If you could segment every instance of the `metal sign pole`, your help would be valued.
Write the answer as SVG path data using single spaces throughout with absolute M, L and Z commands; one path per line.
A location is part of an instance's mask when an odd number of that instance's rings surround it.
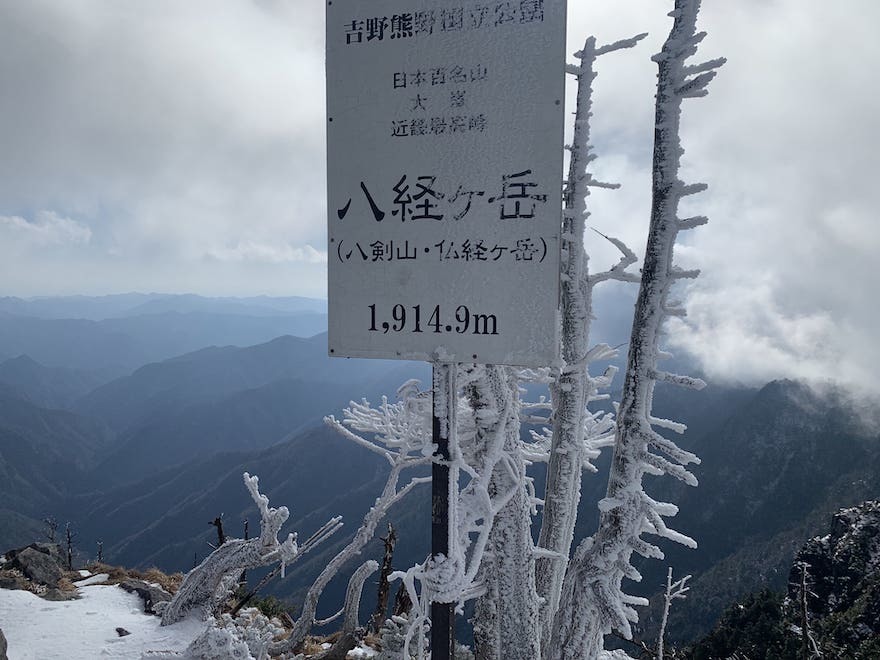
M 449 511 L 451 485 L 449 464 L 450 458 L 449 439 L 455 428 L 455 416 L 456 394 L 455 381 L 456 365 L 435 363 L 432 368 L 433 376 L 433 441 L 437 448 L 432 466 L 432 506 L 431 529 L 432 545 L 431 550 L 433 557 L 441 554 L 448 557 L 450 540 Z M 451 660 L 454 646 L 454 603 L 431 602 L 431 660 Z

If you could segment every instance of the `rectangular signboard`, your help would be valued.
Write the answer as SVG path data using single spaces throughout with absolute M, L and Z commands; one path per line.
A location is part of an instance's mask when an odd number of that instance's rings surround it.
M 562 164 L 565 22 L 566 0 L 332 0 L 327 3 L 327 125 L 328 165 L 329 352 L 335 356 L 413 359 L 537 366 L 551 364 L 557 357 Z

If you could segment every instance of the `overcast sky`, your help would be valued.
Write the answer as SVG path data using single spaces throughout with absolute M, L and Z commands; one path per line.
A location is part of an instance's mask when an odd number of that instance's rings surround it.
M 323 3 L 309 0 L 0 0 L 0 295 L 23 295 L 144 291 L 325 296 L 325 269 Z M 690 233 L 677 253 L 683 265 L 703 268 L 703 276 L 684 293 L 690 317 L 671 340 L 703 359 L 709 377 L 762 381 L 781 376 L 831 377 L 880 390 L 880 344 L 877 340 L 880 236 L 875 216 L 880 204 L 880 97 L 875 88 L 880 56 L 880 3 L 875 0 L 704 0 L 699 26 L 709 32 L 700 56 L 729 58 L 705 99 L 687 101 L 683 124 L 686 180 L 708 182 L 711 190 L 688 201 L 688 214 L 709 214 L 711 224 Z M 620 192 L 599 191 L 591 197 L 592 225 L 642 251 L 648 218 L 655 64 L 650 61 L 669 29 L 671 0 L 569 0 L 569 53 L 593 33 L 603 43 L 647 31 L 651 35 L 635 49 L 605 56 L 599 62 L 593 129 L 599 177 L 623 183 Z M 588 243 L 595 269 L 615 259 L 602 240 Z

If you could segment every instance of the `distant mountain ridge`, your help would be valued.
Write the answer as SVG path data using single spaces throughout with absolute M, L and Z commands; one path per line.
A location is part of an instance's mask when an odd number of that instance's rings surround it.
M 47 367 L 63 367 L 88 370 L 111 369 L 119 377 L 144 364 L 162 360 L 209 346 L 247 346 L 265 342 L 282 335 L 309 337 L 327 331 L 326 300 L 293 297 L 208 298 L 193 295 L 124 294 L 98 297 L 76 296 L 26 299 L 16 298 L 0 298 L 0 348 L 3 354 L 12 357 L 27 355 Z
M 29 401 L 43 407 L 53 409 L 66 409 L 76 400 L 103 384 L 113 379 L 116 375 L 113 370 L 78 370 L 60 367 L 46 367 L 25 354 L 0 362 L 0 382 L 14 388 Z
M 123 434 L 117 447 L 95 469 L 96 474 L 109 474 L 114 481 L 130 481 L 175 464 L 220 452 L 258 450 L 294 437 L 321 423 L 324 416 L 338 413 L 353 397 L 352 392 L 356 391 L 374 400 L 382 393 L 395 388 L 403 380 L 418 373 L 405 367 L 377 375 L 374 379 L 355 381 L 351 390 L 335 382 L 294 379 L 276 380 L 256 388 L 239 391 L 212 401 L 192 404 L 175 413 L 168 412 L 147 420 Z
M 123 564 L 167 566 L 171 570 L 186 570 L 192 566 L 194 552 L 201 558 L 211 549 L 205 544 L 215 538 L 215 531 L 206 523 L 223 512 L 227 534 L 241 537 L 243 520 L 248 517 L 253 522 L 257 514 L 241 480 L 244 471 L 259 475 L 261 488 L 274 506 L 286 505 L 292 512 L 284 531 L 296 530 L 305 539 L 332 516 L 343 515 L 344 528 L 330 542 L 298 563 L 287 579 L 274 583 L 268 591 L 288 596 L 302 591 L 350 537 L 384 485 L 389 465 L 375 454 L 348 441 L 322 425 L 272 447 L 257 451 L 217 454 L 160 472 L 145 480 L 102 493 L 95 493 L 71 500 L 66 517 L 75 518 L 84 536 L 105 538 L 105 556 Z M 429 550 L 430 498 L 428 487 L 417 488 L 408 499 L 395 506 L 389 516 L 401 534 L 396 556 L 400 568 L 423 559 Z M 322 600 L 335 604 L 344 594 L 347 577 L 335 581 Z M 365 558 L 380 553 L 381 542 L 376 538 L 364 553 Z
M 320 423 L 323 415 L 336 412 L 352 398 L 394 390 L 401 381 L 414 375 L 407 363 L 329 359 L 326 345 L 324 301 L 270 297 L 208 299 L 197 296 L 153 296 L 134 294 L 96 298 L 78 297 L 32 301 L 8 298 L 0 300 L 0 347 L 3 355 L 17 355 L 0 362 L 0 544 L 30 542 L 43 526 L 40 518 L 58 513 L 72 493 L 96 490 L 121 482 L 140 479 L 193 458 L 227 451 L 258 450 Z M 52 319 L 21 316 L 25 312 L 39 312 L 50 316 L 132 314 L 96 321 L 84 318 Z M 106 395 L 105 409 L 78 410 L 77 402 L 99 400 Z M 309 339 L 282 335 L 297 327 L 306 328 Z M 108 428 L 98 417 L 121 421 L 115 429 Z M 101 390 L 102 386 L 121 377 L 113 388 Z M 176 350 L 194 345 L 195 351 Z
M 326 331 L 326 315 L 312 312 L 279 316 L 247 316 L 198 312 L 171 312 L 93 321 L 82 319 L 47 319 L 10 315 L 0 315 L 0 344 L 6 353 L 16 356 L 25 354 L 46 366 L 80 369 L 114 369 L 119 376 L 140 366 L 211 346 L 247 346 L 265 342 L 285 334 L 307 337 Z
M 63 410 L 49 410 L 33 404 L 17 394 L 11 387 L 4 385 L 0 390 L 0 508 L 28 516 L 44 515 L 71 494 L 89 488 L 84 473 L 97 464 L 100 455 L 113 445 L 113 435 L 102 423 Z
M 194 312 L 218 313 L 251 316 L 274 316 L 307 312 L 326 313 L 327 305 L 325 300 L 293 296 L 283 297 L 258 296 L 242 297 L 208 297 L 191 294 L 128 293 L 100 296 L 49 296 L 25 298 L 11 297 L 0 297 L 0 312 L 46 319 L 81 319 L 97 321 L 113 318 L 171 312 L 185 313 Z
M 231 346 L 206 348 L 162 361 L 143 366 L 130 375 L 103 385 L 76 402 L 74 407 L 78 412 L 103 419 L 113 428 L 124 430 L 140 423 L 147 416 L 159 411 L 175 413 L 189 405 L 214 401 L 237 392 L 261 387 L 275 381 L 294 379 L 319 383 L 360 384 L 399 367 L 401 362 L 370 360 L 351 360 L 328 357 L 326 350 L 326 333 L 309 339 L 286 336 L 278 337 L 268 342 L 242 348 Z

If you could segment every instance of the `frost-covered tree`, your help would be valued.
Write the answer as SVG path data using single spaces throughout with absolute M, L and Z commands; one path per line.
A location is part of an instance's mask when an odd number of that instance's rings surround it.
M 611 417 L 587 411 L 587 403 L 596 399 L 598 386 L 607 384 L 614 372 L 605 372 L 603 381 L 591 378 L 588 369 L 589 362 L 610 357 L 614 353 L 606 346 L 591 348 L 589 342 L 593 286 L 607 280 L 638 281 L 626 268 L 637 260 L 635 255 L 619 241 L 609 239 L 623 252 L 620 262 L 608 271 L 590 275 L 584 240 L 586 221 L 589 216 L 587 201 L 591 187 L 616 188 L 620 186 L 595 180 L 587 167 L 596 156 L 590 152 L 590 121 L 596 58 L 600 55 L 633 46 L 646 35 L 597 48 L 595 37 L 588 38 L 582 50 L 575 54 L 580 63 L 568 67 L 568 72 L 577 76 L 577 99 L 569 171 L 564 193 L 562 271 L 561 275 L 562 339 L 562 365 L 549 381 L 552 401 L 551 431 L 548 437 L 534 436 L 540 446 L 546 446 L 547 477 L 538 545 L 544 552 L 537 566 L 537 590 L 544 603 L 540 611 L 540 628 L 543 645 L 549 644 L 550 624 L 558 606 L 562 583 L 571 549 L 581 490 L 581 476 L 585 468 L 595 470 L 590 461 L 596 458 L 601 447 L 611 445 Z M 534 448 L 527 451 L 532 460 L 544 458 L 534 455 Z
M 588 363 L 615 355 L 608 346 L 589 347 L 589 328 L 592 312 L 592 288 L 605 280 L 639 281 L 625 270 L 637 258 L 622 242 L 609 238 L 623 253 L 619 263 L 609 270 L 590 276 L 584 244 L 585 221 L 589 215 L 585 201 L 591 187 L 615 188 L 619 186 L 596 181 L 586 167 L 596 157 L 590 153 L 589 124 L 595 57 L 635 45 L 644 35 L 639 36 L 599 48 L 592 37 L 576 55 L 581 62 L 568 70 L 578 76 L 578 100 L 569 176 L 566 185 L 563 222 L 562 303 L 563 367 L 551 370 L 508 370 L 506 379 L 499 376 L 503 371 L 498 367 L 487 367 L 484 374 L 495 375 L 494 383 L 480 379 L 470 389 L 469 404 L 476 417 L 478 411 L 509 409 L 512 401 L 519 409 L 518 382 L 543 382 L 549 384 L 553 401 L 526 404 L 524 414 L 510 417 L 503 432 L 508 440 L 500 444 L 513 460 L 497 463 L 491 482 L 492 489 L 511 493 L 509 502 L 494 517 L 479 581 L 485 592 L 477 601 L 474 624 L 476 658 L 538 658 L 547 642 L 572 541 L 580 491 L 581 473 L 598 455 L 600 448 L 612 444 L 613 419 L 605 414 L 588 412 L 586 403 L 599 398 L 598 389 L 608 385 L 615 371 L 611 368 L 599 378 L 589 378 Z M 548 462 L 547 488 L 542 502 L 535 499 L 525 468 L 535 461 Z M 537 550 L 531 538 L 530 519 L 534 503 L 543 503 L 542 528 Z M 532 432 L 532 442 L 519 445 L 520 422 L 550 424 L 541 433 Z M 535 412 L 551 410 L 550 418 L 536 417 Z
M 283 575 L 284 567 L 292 563 L 339 528 L 339 518 L 333 519 L 326 524 L 300 548 L 297 543 L 295 533 L 290 533 L 284 541 L 278 541 L 278 533 L 289 516 L 289 510 L 283 506 L 279 508 L 270 507 L 268 497 L 260 493 L 258 477 L 243 473 L 244 482 L 261 515 L 261 532 L 259 537 L 250 540 L 238 539 L 228 539 L 205 559 L 202 563 L 187 574 L 171 602 L 160 604 L 162 625 L 169 625 L 177 622 L 195 610 L 201 618 L 208 619 L 216 612 L 238 584 L 241 573 L 245 570 L 281 563 Z
M 516 369 L 487 365 L 462 365 L 456 368 L 456 386 L 447 391 L 435 384 L 435 395 L 444 409 L 449 396 L 455 399 L 453 421 L 456 431 L 450 439 L 450 482 L 453 495 L 450 516 L 450 547 L 448 556 L 431 557 L 406 571 L 393 574 L 392 578 L 401 578 L 414 605 L 408 619 L 409 628 L 406 643 L 421 632 L 426 621 L 430 601 L 462 604 L 473 598 L 478 598 L 475 631 L 479 657 L 537 657 L 537 631 L 533 625 L 523 626 L 522 620 L 533 621 L 537 614 L 537 596 L 534 584 L 533 546 L 530 532 L 532 497 L 525 489 L 525 462 L 519 449 L 520 407 Z
M 484 592 L 476 601 L 474 624 L 475 656 L 479 659 L 497 658 L 524 659 L 540 657 L 540 640 L 537 626 L 522 624 L 538 620 L 539 603 L 535 583 L 535 556 L 531 530 L 532 497 L 526 488 L 526 465 L 520 449 L 520 405 L 516 370 L 507 367 L 488 366 L 477 370 L 481 374 L 464 389 L 474 418 L 475 434 L 474 445 L 482 449 L 493 448 L 498 454 L 490 471 L 486 495 L 491 499 L 504 501 L 500 507 L 496 506 L 493 519 L 484 521 L 489 531 L 477 578 Z
M 407 381 L 398 391 L 399 403 L 389 403 L 386 397 L 378 408 L 371 407 L 367 401 L 353 402 L 344 411 L 344 419 L 340 421 L 331 416 L 325 419 L 330 426 L 354 442 L 383 457 L 390 464 L 390 470 L 383 490 L 363 519 L 352 540 L 330 560 L 307 591 L 301 612 L 288 639 L 272 645 L 271 652 L 277 654 L 292 652 L 300 645 L 316 623 L 316 612 L 319 599 L 325 587 L 342 568 L 358 555 L 374 536 L 378 525 L 392 506 L 406 496 L 416 485 L 430 481 L 430 477 L 414 476 L 401 486 L 401 480 L 404 473 L 430 464 L 432 451 L 430 424 L 431 399 L 426 393 L 417 391 L 417 381 Z
M 255 608 L 241 610 L 236 616 L 226 613 L 222 614 L 216 624 L 207 628 L 189 644 L 184 654 L 188 660 L 227 660 L 231 659 L 252 660 L 269 660 L 269 646 L 273 639 L 283 634 L 284 628 L 278 620 L 268 618 Z M 147 657 L 168 660 L 181 657 L 176 653 L 161 654 L 150 653 Z
M 679 279 L 696 277 L 696 271 L 684 271 L 673 265 L 673 248 L 679 231 L 706 223 L 706 217 L 678 218 L 678 202 L 685 196 L 705 190 L 705 184 L 686 185 L 678 177 L 682 151 L 679 133 L 682 100 L 706 95 L 706 87 L 725 60 L 719 59 L 695 65 L 685 64 L 706 34 L 695 32 L 700 0 L 676 0 L 673 12 L 673 27 L 660 53 L 653 58 L 659 68 L 655 113 L 655 131 L 651 219 L 621 401 L 618 410 L 614 452 L 606 497 L 599 503 L 600 521 L 598 532 L 579 546 L 566 573 L 560 606 L 555 616 L 550 647 L 544 657 L 569 660 L 599 657 L 604 635 L 614 629 L 631 638 L 631 623 L 638 618 L 633 606 L 647 601 L 623 593 L 622 579 L 640 580 L 640 575 L 631 562 L 632 552 L 648 558 L 663 558 L 662 550 L 642 537 L 648 533 L 694 547 L 695 541 L 667 527 L 663 518 L 677 513 L 675 505 L 654 501 L 641 487 L 644 474 L 670 475 L 694 486 L 697 478 L 685 467 L 699 459 L 656 431 L 655 426 L 681 433 L 684 425 L 651 416 L 653 389 L 658 381 L 693 388 L 703 387 L 702 381 L 661 371 L 656 364 L 664 355 L 659 346 L 662 322 L 670 315 L 681 315 L 683 310 L 669 300 L 670 289 Z

